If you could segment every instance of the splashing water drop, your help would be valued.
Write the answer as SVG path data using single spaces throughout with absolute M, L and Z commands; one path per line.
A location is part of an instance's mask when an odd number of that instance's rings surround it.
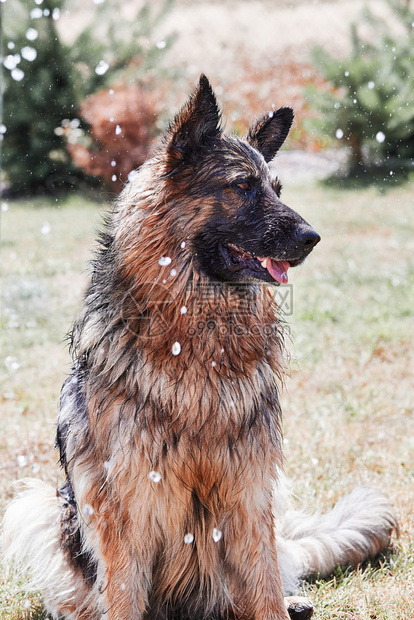
M 107 71 L 109 69 L 109 65 L 106 61 L 102 60 L 101 59 L 95 69 L 95 73 L 98 75 L 104 75 Z
M 194 541 L 194 537 L 193 534 L 189 533 L 187 533 L 184 537 L 184 543 L 186 544 L 190 544 Z
M 51 227 L 49 223 L 48 222 L 44 222 L 42 225 L 40 230 L 43 235 L 48 235 L 51 231 Z
M 30 17 L 33 19 L 38 19 L 42 17 L 43 13 L 42 9 L 38 8 L 33 8 L 30 13 Z
M 181 346 L 179 342 L 175 342 L 172 347 L 172 354 L 175 356 L 179 355 L 181 351 Z
M 171 258 L 167 256 L 163 256 L 159 259 L 158 264 L 161 266 L 167 266 L 171 264 Z
M 122 132 L 122 130 L 120 126 L 118 125 L 116 125 L 115 132 L 116 135 L 120 135 Z
M 94 514 L 94 510 L 92 506 L 89 504 L 85 504 L 83 508 L 83 513 L 90 516 Z
M 18 455 L 17 460 L 18 466 L 22 468 L 26 466 L 27 464 L 27 457 L 24 455 Z
M 212 537 L 214 541 L 214 542 L 218 542 L 222 537 L 222 533 L 219 529 L 215 528 L 213 530 Z
M 26 46 L 22 48 L 21 53 L 22 57 L 30 62 L 34 61 L 36 59 L 37 55 L 37 51 L 34 47 Z
M 21 81 L 24 77 L 25 73 L 20 69 L 18 68 L 16 68 L 11 71 L 11 77 L 16 81 Z
M 31 41 L 33 41 L 37 39 L 38 37 L 38 32 L 37 30 L 33 28 L 29 28 L 26 32 L 26 38 Z
M 128 180 L 131 182 L 139 176 L 139 172 L 136 170 L 132 170 L 128 175 Z
M 161 481 L 162 477 L 160 473 L 155 471 L 151 471 L 148 475 L 149 479 L 155 483 L 159 483 Z
M 20 62 L 21 58 L 19 54 L 16 54 L 12 55 L 8 55 L 4 58 L 3 63 L 3 64 L 7 69 L 11 71 L 11 70 L 15 69 Z
M 182 314 L 186 314 L 187 312 L 187 308 L 186 306 L 182 306 L 180 310 L 181 315 Z

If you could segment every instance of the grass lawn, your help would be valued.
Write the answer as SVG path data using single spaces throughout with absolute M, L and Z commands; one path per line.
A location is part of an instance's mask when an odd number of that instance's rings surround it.
M 413 511 L 414 469 L 414 423 L 413 402 L 414 380 L 414 218 L 409 185 L 381 194 L 374 188 L 353 192 L 310 186 L 289 186 L 282 195 L 285 202 L 303 214 L 323 238 L 308 262 L 291 273 L 294 312 L 287 318 L 291 328 L 291 370 L 283 396 L 286 467 L 300 505 L 310 510 L 325 510 L 357 484 L 369 484 L 387 491 L 400 517 L 401 533 L 393 554 L 376 564 L 348 574 L 337 573 L 331 581 L 318 581 L 305 587 L 317 606 L 315 620 L 407 620 L 413 617 L 414 582 Z M 64 480 L 57 466 L 57 455 L 53 448 L 57 402 L 61 385 L 71 363 L 64 338 L 78 309 L 87 280 L 87 264 L 101 215 L 101 207 L 77 195 L 66 201 L 44 199 L 3 203 L 1 226 L 1 263 L 2 281 L 0 380 L 0 509 L 12 496 L 12 481 L 34 475 L 57 485 Z M 39 598 L 26 593 L 0 570 L 0 619 L 43 619 Z

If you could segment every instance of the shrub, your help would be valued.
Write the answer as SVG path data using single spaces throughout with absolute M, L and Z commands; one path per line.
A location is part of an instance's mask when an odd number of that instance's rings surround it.
M 76 124 L 80 103 L 85 97 L 117 80 L 139 83 L 158 62 L 172 42 L 172 36 L 158 45 L 151 41 L 152 31 L 172 4 L 172 0 L 165 0 L 157 13 L 147 0 L 134 21 L 121 16 L 122 0 L 107 0 L 94 8 L 94 19 L 83 31 L 73 45 L 66 45 L 61 38 L 57 24 L 67 0 L 44 0 L 35 3 L 31 0 L 15 0 L 2 4 L 4 31 L 3 42 L 4 88 L 4 145 L 3 165 L 11 193 L 30 193 L 53 191 L 65 185 L 76 183 L 80 176 L 68 154 L 62 124 L 67 118 Z
M 90 126 L 90 139 L 83 142 L 75 135 L 72 141 L 73 128 L 68 123 L 61 133 L 66 133 L 68 141 L 68 150 L 75 164 L 87 174 L 99 177 L 114 190 L 120 190 L 127 179 L 130 172 L 141 165 L 146 158 L 156 131 L 157 116 L 155 103 L 150 93 L 138 85 L 120 85 L 115 88 L 101 91 L 87 98 L 80 106 L 80 115 Z
M 328 83 L 330 88 L 319 89 L 311 86 L 304 91 L 306 96 L 318 114 L 318 118 L 309 120 L 308 126 L 319 134 L 328 134 L 351 147 L 351 167 L 367 164 L 390 162 L 403 165 L 414 156 L 414 101 L 412 95 L 414 88 L 414 14 L 406 0 L 388 0 L 392 12 L 390 22 L 382 20 L 367 10 L 365 14 L 365 25 L 372 31 L 363 37 L 354 23 L 352 27 L 352 50 L 349 57 L 336 59 L 324 49 L 316 48 L 313 53 L 313 62 Z

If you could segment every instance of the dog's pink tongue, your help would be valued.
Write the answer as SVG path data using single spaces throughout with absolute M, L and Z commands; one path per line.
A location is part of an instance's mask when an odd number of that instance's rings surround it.
M 275 261 L 269 258 L 266 259 L 266 268 L 272 277 L 279 283 L 283 284 L 288 282 L 288 277 L 287 272 L 290 266 L 289 262 L 285 261 Z M 262 262 L 264 259 L 258 259 Z

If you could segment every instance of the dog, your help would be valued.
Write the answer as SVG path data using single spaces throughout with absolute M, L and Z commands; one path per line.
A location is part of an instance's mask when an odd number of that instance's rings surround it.
M 62 389 L 57 430 L 57 444 L 67 483 L 58 491 L 38 480 L 26 481 L 26 488 L 5 512 L 4 535 L 8 558 L 22 566 L 34 587 L 42 592 L 47 610 L 55 618 L 70 620 L 188 620 L 192 619 L 279 620 L 310 618 L 313 608 L 307 599 L 284 596 L 295 592 L 301 579 L 312 573 L 327 574 L 338 564 L 354 566 L 386 548 L 397 522 L 386 496 L 363 486 L 344 498 L 325 516 L 312 516 L 286 511 L 286 494 L 283 489 L 281 412 L 278 392 L 285 368 L 283 319 L 275 301 L 274 287 L 288 282 L 288 270 L 304 262 L 321 238 L 301 216 L 281 202 L 281 183 L 270 175 L 268 164 L 285 141 L 293 120 L 293 110 L 285 106 L 253 123 L 245 139 L 223 134 L 220 110 L 208 79 L 202 75 L 198 86 L 173 121 L 153 157 L 146 162 L 118 198 L 102 233 L 83 307 L 71 333 L 74 366 Z

